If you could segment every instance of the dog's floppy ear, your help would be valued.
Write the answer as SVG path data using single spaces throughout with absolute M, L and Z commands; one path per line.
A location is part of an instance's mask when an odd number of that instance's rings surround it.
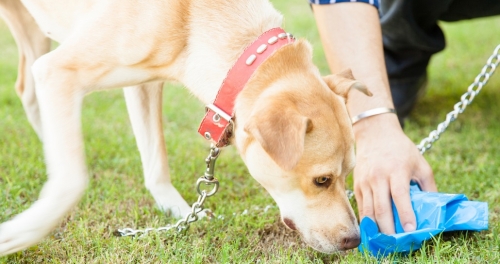
M 351 69 L 346 69 L 339 73 L 326 76 L 323 77 L 323 79 L 332 91 L 341 96 L 347 99 L 347 95 L 350 90 L 353 89 L 359 90 L 368 96 L 372 96 L 372 94 L 363 83 L 355 80 L 352 73 Z
M 245 131 L 254 137 L 273 160 L 284 170 L 291 170 L 297 165 L 303 153 L 306 133 L 312 129 L 312 123 L 310 119 L 300 114 L 293 108 L 272 108 L 267 106 L 254 112 L 245 127 Z

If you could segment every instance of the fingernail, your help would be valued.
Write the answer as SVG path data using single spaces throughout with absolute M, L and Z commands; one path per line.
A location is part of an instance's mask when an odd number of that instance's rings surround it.
M 404 225 L 404 231 L 407 232 L 415 231 L 415 226 L 412 224 L 408 223 Z

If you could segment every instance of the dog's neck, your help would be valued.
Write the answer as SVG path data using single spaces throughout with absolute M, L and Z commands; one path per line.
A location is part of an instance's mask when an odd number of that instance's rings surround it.
M 268 1 L 255 1 L 240 1 L 243 3 L 236 5 L 227 5 L 223 10 L 214 10 L 210 3 L 201 2 L 191 6 L 190 17 L 196 17 L 189 26 L 190 34 L 182 68 L 177 77 L 186 86 L 205 104 L 212 103 L 227 73 L 244 50 L 249 45 L 264 32 L 270 29 L 281 25 L 282 17 L 272 6 Z
M 288 79 L 298 78 L 304 74 L 315 74 L 317 78 L 321 78 L 319 71 L 312 63 L 312 58 L 311 49 L 308 43 L 303 40 L 298 40 L 294 43 L 283 47 L 277 51 L 258 68 L 236 101 L 235 110 L 240 118 L 249 114 L 254 105 L 261 97 L 273 92 L 272 84 L 276 82 L 281 78 L 290 78 Z

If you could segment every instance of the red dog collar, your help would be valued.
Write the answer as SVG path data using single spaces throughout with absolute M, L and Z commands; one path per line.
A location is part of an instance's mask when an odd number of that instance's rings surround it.
M 233 124 L 232 120 L 234 113 L 234 103 L 237 96 L 244 87 L 256 69 L 269 57 L 277 50 L 285 45 L 293 42 L 294 38 L 291 34 L 287 33 L 281 28 L 273 28 L 259 36 L 251 45 L 247 47 L 243 53 L 229 71 L 219 90 L 214 102 L 206 106 L 207 110 L 198 130 L 201 135 L 212 142 L 218 147 L 223 147 L 229 145 L 229 140 L 232 134 Z

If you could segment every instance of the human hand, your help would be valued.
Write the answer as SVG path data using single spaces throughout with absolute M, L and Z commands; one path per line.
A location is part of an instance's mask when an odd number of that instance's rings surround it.
M 427 162 L 420 153 L 413 142 L 403 132 L 395 115 L 389 114 L 383 114 L 364 119 L 353 126 L 356 140 L 356 166 L 354 170 L 354 190 L 359 212 L 360 219 L 367 216 L 376 221 L 382 233 L 395 234 L 391 197 L 398 211 L 400 220 L 405 232 L 414 231 L 416 227 L 416 219 L 411 204 L 409 192 L 411 179 L 416 181 L 424 191 L 437 192 L 432 170 Z

